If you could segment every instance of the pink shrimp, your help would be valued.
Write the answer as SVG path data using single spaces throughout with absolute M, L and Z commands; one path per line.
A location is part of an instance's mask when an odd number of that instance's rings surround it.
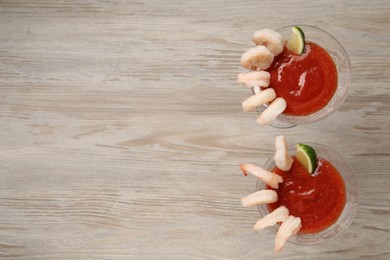
M 253 111 L 258 107 L 263 105 L 275 99 L 276 98 L 276 94 L 273 88 L 268 88 L 256 94 L 251 96 L 242 103 L 242 105 L 244 112 L 248 112 Z
M 276 165 L 279 169 L 283 171 L 287 171 L 290 170 L 293 163 L 293 160 L 291 156 L 289 156 L 287 143 L 285 137 L 282 135 L 275 137 L 275 145 L 276 151 L 274 156 L 274 160 Z
M 277 194 L 274 190 L 270 190 L 266 189 L 268 190 L 260 190 L 249 195 L 241 199 L 242 205 L 244 207 L 254 206 L 262 204 L 266 204 L 276 202 L 278 198 Z
M 279 97 L 275 99 L 274 99 L 270 105 L 262 112 L 256 121 L 257 123 L 261 125 L 265 125 L 271 122 L 280 114 L 286 109 L 287 105 L 287 104 L 284 98 L 280 97 Z
M 268 87 L 270 83 L 270 73 L 266 71 L 250 71 L 248 72 L 242 72 L 237 75 L 237 81 L 244 84 L 248 87 L 252 87 L 256 86 L 261 87 Z
M 270 29 L 264 29 L 256 31 L 255 31 L 252 36 L 253 40 L 254 41 L 256 45 L 263 45 L 267 47 L 273 54 L 275 56 L 276 56 L 283 52 L 284 44 L 285 46 L 285 41 L 283 40 L 283 36 L 278 32 L 274 31 Z
M 298 232 L 302 225 L 301 224 L 301 220 L 299 217 L 295 217 L 291 215 L 282 223 L 282 224 L 279 229 L 276 236 L 275 243 L 275 252 L 278 252 L 282 250 L 286 241 L 287 241 L 290 236 L 294 235 Z
M 253 164 L 243 163 L 245 164 L 240 164 L 240 167 L 245 176 L 248 172 L 252 174 L 257 177 L 265 183 L 275 189 L 278 189 L 280 183 L 284 182 L 283 181 L 282 177 L 275 173 L 267 171 Z
M 243 67 L 250 70 L 252 69 L 257 70 L 263 70 L 268 69 L 271 65 L 274 59 L 274 56 L 271 51 L 264 46 L 257 46 L 255 47 L 250 49 L 243 54 L 242 54 L 240 63 L 242 67 Z
M 272 212 L 268 214 L 262 218 L 257 221 L 253 228 L 256 230 L 260 230 L 266 228 L 266 227 L 275 225 L 276 223 L 285 221 L 289 215 L 289 210 L 284 206 L 280 206 Z

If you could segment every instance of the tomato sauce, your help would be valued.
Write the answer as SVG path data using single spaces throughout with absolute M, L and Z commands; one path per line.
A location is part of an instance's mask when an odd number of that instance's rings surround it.
M 335 167 L 329 162 L 323 159 L 318 159 L 318 166 L 314 174 L 310 175 L 304 167 L 294 157 L 294 163 L 289 171 L 282 171 L 276 167 L 273 171 L 283 177 L 283 183 L 279 184 L 279 189 L 274 189 L 278 194 L 278 201 L 268 205 L 269 210 L 272 211 L 282 205 L 288 208 L 291 215 L 301 218 L 302 227 L 298 233 L 317 233 L 327 228 L 336 222 L 344 208 L 346 200 L 346 191 L 343 179 Z M 271 187 L 267 186 L 267 189 L 272 189 Z
M 302 116 L 311 114 L 317 112 L 327 105 L 334 95 L 337 87 L 338 78 L 336 65 L 326 50 L 314 43 L 310 42 L 306 42 L 305 51 L 301 56 L 290 51 L 285 47 L 283 52 L 275 58 L 270 68 L 267 71 L 271 74 L 270 85 L 275 91 L 278 97 L 283 97 L 287 103 L 287 107 L 283 114 L 289 115 Z

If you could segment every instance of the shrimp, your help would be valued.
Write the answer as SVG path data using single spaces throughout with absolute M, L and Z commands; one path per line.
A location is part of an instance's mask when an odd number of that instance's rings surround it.
M 261 190 L 253 193 L 241 199 L 242 205 L 244 207 L 254 206 L 262 204 L 266 204 L 275 202 L 278 200 L 278 196 L 276 192 L 274 190 L 270 190 L 266 189 L 268 190 Z
M 275 252 L 279 252 L 283 248 L 285 243 L 288 239 L 290 236 L 294 235 L 298 232 L 302 225 L 301 224 L 301 220 L 299 217 L 295 217 L 291 215 L 282 223 L 282 224 L 279 229 L 276 236 L 275 243 Z
M 289 215 L 289 210 L 284 206 L 280 206 L 272 212 L 268 214 L 262 218 L 257 221 L 253 228 L 255 229 L 253 230 L 260 230 L 266 228 L 266 227 L 275 225 L 278 222 L 282 222 L 286 220 Z
M 285 43 L 281 34 L 275 31 L 268 29 L 263 29 L 261 30 L 255 31 L 252 36 L 253 40 L 254 41 L 256 45 L 263 45 L 267 47 L 273 54 L 275 56 L 276 56 L 283 52 L 284 47 Z
M 256 122 L 261 125 L 265 125 L 269 123 L 273 120 L 286 109 L 287 105 L 286 101 L 282 97 L 278 97 L 263 111 L 257 119 Z
M 248 87 L 259 86 L 264 87 L 268 87 L 270 83 L 270 73 L 265 71 L 251 71 L 249 72 L 243 72 L 238 74 L 237 79 L 238 82 L 243 83 Z
M 287 171 L 290 170 L 293 163 L 293 159 L 292 158 L 288 153 L 288 149 L 285 137 L 282 135 L 275 137 L 275 145 L 276 151 L 274 156 L 274 160 L 278 168 L 283 171 Z
M 245 176 L 248 172 L 259 178 L 262 181 L 268 185 L 275 189 L 278 189 L 280 183 L 284 182 L 283 181 L 282 177 L 275 173 L 267 171 L 253 164 L 243 163 L 245 164 L 240 164 L 240 167 Z
M 255 47 L 250 49 L 243 54 L 242 54 L 240 63 L 243 67 L 248 69 L 251 70 L 251 69 L 260 70 L 268 69 L 271 65 L 274 59 L 274 56 L 270 50 L 264 46 L 257 46 Z
M 275 89 L 270 88 L 268 89 L 266 89 L 256 94 L 251 96 L 246 100 L 242 103 L 242 105 L 244 112 L 248 112 L 252 111 L 256 109 L 256 107 L 260 106 L 273 100 L 276 98 L 276 94 L 274 90 Z

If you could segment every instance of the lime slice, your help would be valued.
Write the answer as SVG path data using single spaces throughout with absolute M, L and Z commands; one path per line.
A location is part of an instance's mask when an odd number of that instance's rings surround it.
M 312 174 L 314 173 L 317 167 L 317 156 L 315 151 L 311 146 L 303 144 L 297 144 L 297 148 L 296 157 L 297 159 L 311 175 Z
M 294 26 L 292 27 L 292 31 L 288 40 L 286 46 L 289 50 L 295 53 L 300 55 L 303 54 L 305 47 L 305 36 L 303 32 L 300 27 Z

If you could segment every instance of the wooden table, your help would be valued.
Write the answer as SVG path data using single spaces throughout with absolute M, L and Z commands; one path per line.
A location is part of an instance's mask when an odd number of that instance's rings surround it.
M 389 259 L 390 196 L 389 88 L 390 1 L 218 1 L 26 1 L 0 1 L 0 259 L 352 259 Z M 319 142 L 332 147 L 345 157 L 356 172 L 360 185 L 360 207 L 353 223 L 345 234 L 329 243 L 307 247 L 290 244 L 279 255 L 273 252 L 273 233 L 268 230 L 257 233 L 250 228 L 259 216 L 255 208 L 241 208 L 240 198 L 254 191 L 256 179 L 242 176 L 238 164 L 246 161 L 261 165 L 274 153 L 273 138 L 283 133 L 290 142 Z M 268 28 L 274 29 L 295 23 L 311 24 L 330 32 L 342 43 L 351 59 L 352 82 L 348 97 L 340 110 L 325 120 L 314 124 L 283 130 L 269 126 L 261 127 L 255 123 L 256 113 L 243 113 L 240 104 L 250 93 L 236 82 L 237 73 L 244 70 L 239 65 L 240 56 L 251 44 L 250 35 L 255 29 Z

